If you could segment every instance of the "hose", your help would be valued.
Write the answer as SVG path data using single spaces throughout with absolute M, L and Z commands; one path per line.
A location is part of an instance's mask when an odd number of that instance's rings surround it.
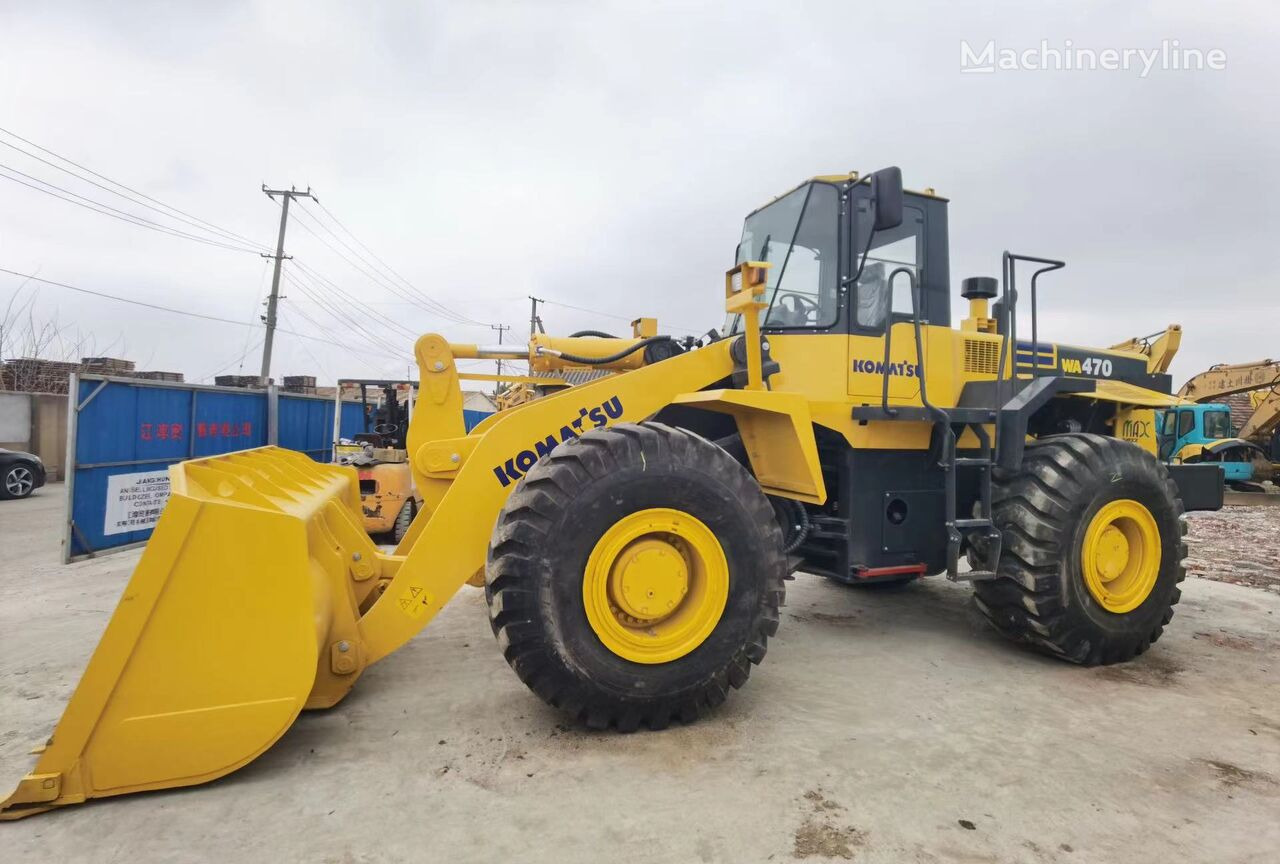
M 539 347 L 539 353 L 550 354 L 570 363 L 585 365 L 604 365 L 615 362 L 624 358 L 635 352 L 655 343 L 673 341 L 671 337 L 666 335 L 660 335 L 643 339 L 628 347 L 614 354 L 601 357 L 586 357 Z
M 792 539 L 785 544 L 783 550 L 784 554 L 791 554 L 803 544 L 811 530 L 811 523 L 806 509 L 802 503 L 794 499 L 782 499 L 789 501 L 793 507 L 798 524 Z
M 588 329 L 574 332 L 568 335 L 570 338 L 589 337 L 615 339 L 620 337 L 598 330 L 592 330 Z

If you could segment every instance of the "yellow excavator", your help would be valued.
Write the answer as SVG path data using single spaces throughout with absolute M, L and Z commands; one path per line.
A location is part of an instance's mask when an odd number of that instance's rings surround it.
M 1183 577 L 1183 510 L 1221 506 L 1223 478 L 1213 466 L 1166 466 L 1155 458 L 1154 411 L 1180 403 L 1147 354 L 1044 341 L 1035 313 L 1045 276 L 1064 262 L 1005 252 L 999 278 L 976 275 L 960 282 L 969 313 L 953 327 L 946 200 L 930 191 L 904 192 L 897 168 L 872 173 L 814 177 L 749 215 L 724 285 L 725 323 L 694 346 L 678 342 L 640 322 L 629 338 L 532 336 L 525 346 L 458 344 L 432 333 L 415 342 L 421 385 L 406 447 L 423 506 L 394 552 L 382 553 L 363 529 L 357 471 L 273 447 L 188 461 L 171 468 L 171 497 L 66 710 L 31 772 L 0 805 L 6 820 L 106 796 L 203 783 L 233 772 L 272 746 L 303 710 L 336 706 L 366 670 L 419 633 L 469 579 L 482 579 L 497 647 L 534 694 L 588 727 L 628 731 L 696 720 L 744 685 L 778 627 L 785 580 L 796 569 L 853 585 L 939 574 L 972 584 L 977 606 L 1000 633 L 1064 660 L 1086 664 L 1123 662 L 1149 649 L 1171 620 Z M 547 392 L 464 429 L 460 381 L 497 378 L 459 370 L 459 359 L 527 359 L 530 375 L 503 377 Z M 639 283 L 624 289 L 642 297 L 664 287 Z

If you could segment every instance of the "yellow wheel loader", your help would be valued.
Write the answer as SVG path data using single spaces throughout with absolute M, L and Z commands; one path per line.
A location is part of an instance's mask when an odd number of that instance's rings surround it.
M 171 468 L 172 497 L 57 727 L 33 769 L 0 808 L 9 819 L 98 797 L 201 783 L 231 773 L 270 747 L 303 711 L 337 704 L 366 669 L 412 639 L 469 579 L 481 577 L 499 650 L 536 695 L 592 728 L 653 729 L 698 718 L 744 684 L 777 628 L 786 578 L 795 568 L 852 584 L 939 574 L 972 582 L 978 606 L 1002 634 L 1084 665 L 1124 661 L 1148 649 L 1171 619 L 1183 574 L 1182 512 L 1221 505 L 1221 475 L 1211 466 L 1163 466 L 1155 457 L 1154 411 L 1180 402 L 1145 354 L 1042 342 L 1036 315 L 1039 281 L 1062 262 L 1005 253 L 1001 278 L 964 279 L 969 316 L 952 327 L 946 200 L 932 193 L 904 193 L 897 168 L 871 174 L 815 177 L 748 216 L 724 290 L 727 321 L 694 346 L 640 327 L 632 338 L 533 336 L 526 346 L 476 346 L 426 334 L 414 346 L 422 380 L 406 448 L 423 507 L 394 553 L 382 554 L 362 529 L 357 472 L 273 447 L 189 461 Z M 493 380 L 458 370 L 459 358 L 517 358 L 528 360 L 531 374 L 506 378 L 555 391 L 496 414 L 464 433 L 460 380 Z M 585 369 L 610 373 L 565 389 L 566 379 Z

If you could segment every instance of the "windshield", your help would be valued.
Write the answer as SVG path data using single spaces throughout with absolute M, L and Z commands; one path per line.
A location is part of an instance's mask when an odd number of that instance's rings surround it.
M 762 326 L 774 328 L 829 327 L 835 324 L 838 309 L 837 266 L 838 190 L 829 184 L 813 183 L 800 187 L 747 217 L 734 264 L 750 261 L 767 261 L 772 263 L 763 300 L 769 307 L 762 319 Z M 726 334 L 741 332 L 741 315 L 729 315 L 723 329 Z
M 1203 420 L 1205 437 L 1212 439 L 1223 439 L 1231 437 L 1230 413 L 1226 410 L 1214 410 L 1205 412 Z

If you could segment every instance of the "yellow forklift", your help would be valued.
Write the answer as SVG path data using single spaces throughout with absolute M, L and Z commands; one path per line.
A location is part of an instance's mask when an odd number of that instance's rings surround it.
M 373 539 L 389 537 L 397 544 L 403 539 L 423 501 L 416 490 L 407 456 L 406 439 L 417 382 L 368 379 L 338 381 L 339 395 L 345 385 L 359 385 L 364 430 L 347 439 L 338 438 L 335 443 L 335 460 L 338 464 L 349 465 L 357 469 L 364 528 Z M 371 402 L 369 388 L 380 391 L 379 398 Z

